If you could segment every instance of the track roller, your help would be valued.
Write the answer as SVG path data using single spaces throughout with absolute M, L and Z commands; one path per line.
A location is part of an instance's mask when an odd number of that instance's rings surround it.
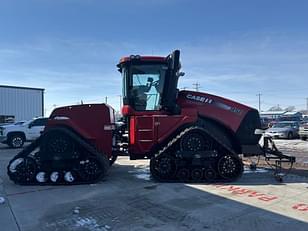
M 46 183 L 48 181 L 48 177 L 46 172 L 41 172 L 43 171 L 39 172 L 36 174 L 36 178 L 37 182 L 42 183 Z
M 61 178 L 61 174 L 59 172 L 55 171 L 51 173 L 49 179 L 50 177 L 50 181 L 54 183 L 55 183 L 59 182 Z
M 193 169 L 192 169 L 191 173 L 191 177 L 193 181 L 199 181 L 203 179 L 203 170 L 200 168 L 195 168 Z
M 64 176 L 64 181 L 68 183 L 73 183 L 76 179 L 76 173 L 72 171 L 69 171 L 65 173 Z
M 185 168 L 182 168 L 178 170 L 177 175 L 177 179 L 180 180 L 185 181 L 183 182 L 189 181 L 190 177 L 190 173 L 189 169 Z
M 215 180 L 216 178 L 216 172 L 211 168 L 209 168 L 204 171 L 204 176 L 206 181 L 211 182 Z

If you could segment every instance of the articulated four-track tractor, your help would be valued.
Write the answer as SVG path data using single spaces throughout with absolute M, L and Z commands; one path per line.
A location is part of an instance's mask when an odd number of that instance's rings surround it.
M 43 134 L 36 140 L 26 147 L 11 160 L 8 166 L 8 174 L 11 180 L 19 184 L 70 184 L 93 183 L 105 177 L 109 168 L 119 155 L 129 155 L 131 159 L 150 159 L 150 171 L 153 178 L 158 181 L 173 182 L 234 181 L 242 175 L 243 167 L 241 156 L 264 156 L 268 159 L 274 159 L 280 163 L 286 161 L 293 163 L 295 158 L 283 155 L 267 138 L 264 146 L 258 145 L 261 135 L 254 132 L 261 127 L 258 111 L 249 107 L 221 97 L 204 93 L 191 91 L 178 91 L 177 86 L 179 77 L 184 74 L 180 71 L 180 52 L 177 50 L 166 57 L 138 56 L 123 57 L 117 66 L 123 81 L 123 106 L 122 111 L 123 117 L 120 122 L 115 121 L 114 110 L 106 104 L 90 104 L 70 106 L 58 108 L 53 111 Z

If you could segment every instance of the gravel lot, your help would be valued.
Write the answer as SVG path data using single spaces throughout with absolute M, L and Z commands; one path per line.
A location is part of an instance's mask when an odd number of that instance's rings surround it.
M 288 230 L 306 231 L 308 226 L 308 177 L 288 174 L 283 183 L 276 182 L 271 171 L 261 168 L 254 172 L 247 169 L 242 178 L 238 181 L 231 184 L 187 184 L 175 183 L 171 184 L 154 182 L 150 177 L 147 160 L 135 161 L 130 161 L 125 157 L 121 157 L 111 169 L 109 175 L 106 180 L 97 184 L 73 186 L 22 186 L 16 185 L 9 181 L 6 172 L 7 162 L 18 152 L 0 145 L 0 198 L 4 199 L 4 203 L 0 204 L 0 231 L 32 231 L 41 230 L 45 231 L 64 230 L 80 231 L 137 230 L 244 230 L 271 230 Z M 307 144 L 297 140 L 287 141 L 282 140 L 277 142 L 280 147 L 301 158 L 305 162 L 307 158 Z

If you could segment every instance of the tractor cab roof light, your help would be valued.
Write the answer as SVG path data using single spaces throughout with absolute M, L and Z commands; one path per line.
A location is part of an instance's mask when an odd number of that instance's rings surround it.
M 139 55 L 130 55 L 130 60 L 142 59 L 141 58 L 141 56 Z

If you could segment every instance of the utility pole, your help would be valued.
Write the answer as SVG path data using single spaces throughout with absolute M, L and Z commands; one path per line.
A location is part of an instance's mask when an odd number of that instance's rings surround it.
M 197 83 L 192 84 L 194 89 L 198 92 L 200 87 L 200 83 L 196 82 Z
M 306 109 L 308 112 L 308 96 L 306 99 Z
M 119 95 L 120 101 L 120 106 L 119 110 L 121 111 L 122 105 L 122 95 Z
M 108 96 L 105 96 L 105 102 L 107 105 L 108 101 Z
M 259 112 L 261 112 L 261 95 L 263 94 L 259 93 L 257 94 L 258 98 Z

